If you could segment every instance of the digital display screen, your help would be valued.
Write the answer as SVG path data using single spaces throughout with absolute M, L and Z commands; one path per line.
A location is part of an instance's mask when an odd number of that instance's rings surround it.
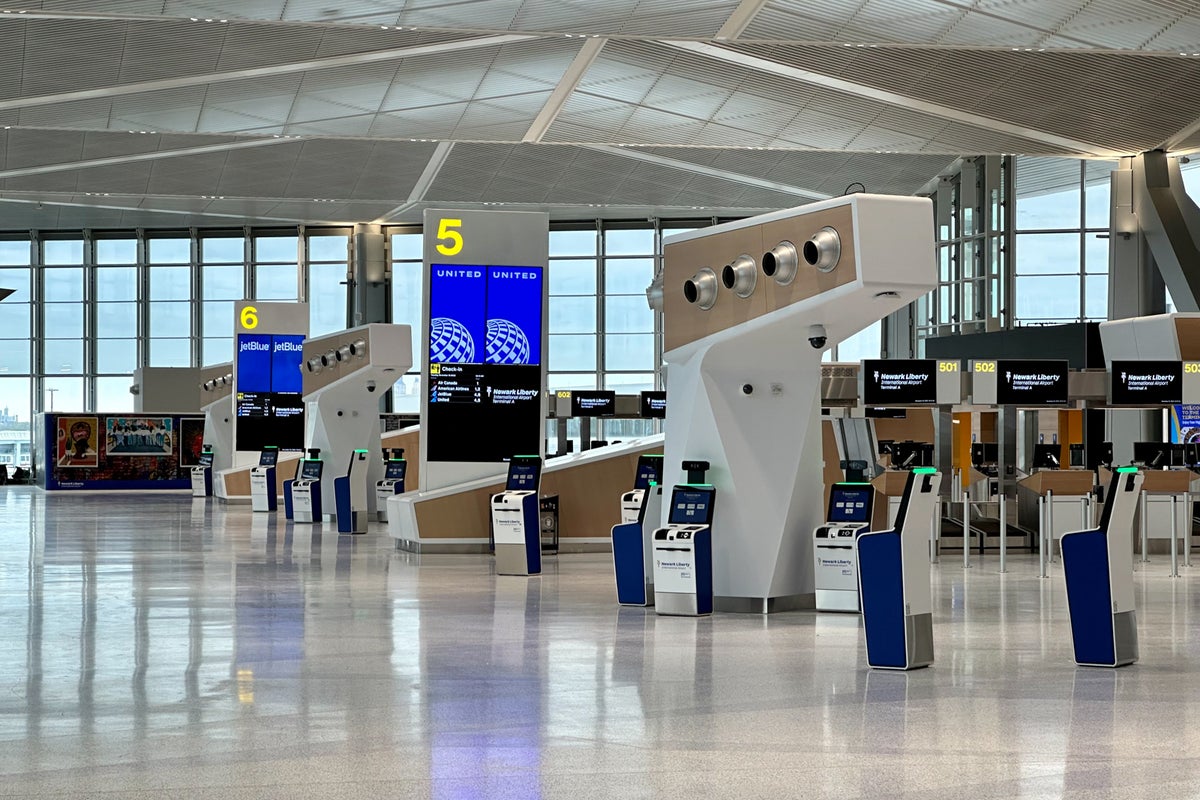
M 1068 362 L 1064 360 L 1008 360 L 997 360 L 996 388 L 998 405 L 1029 406 L 1064 406 L 1068 404 Z
M 661 483 L 662 457 L 648 456 L 640 456 L 638 462 L 634 485 L 634 489 L 648 489 L 651 483 Z
M 404 480 L 407 468 L 407 461 L 401 460 L 397 461 L 390 461 L 386 462 L 384 479 L 389 480 Z
M 323 462 L 319 461 L 305 460 L 301 468 L 300 479 L 316 481 L 321 479 Z
M 201 453 L 198 459 L 198 465 L 201 467 L 210 467 L 213 465 L 214 455 L 211 451 L 207 451 Z
M 279 450 L 274 448 L 269 449 L 265 449 L 260 452 L 259 466 L 269 467 L 273 467 L 277 465 Z
M 715 496 L 715 489 L 707 488 L 674 488 L 672 495 L 668 524 L 700 525 L 710 525 L 712 521 L 713 503 Z
M 505 489 L 512 491 L 533 491 L 538 489 L 539 465 L 533 463 L 514 463 L 510 467 Z
M 257 450 L 269 443 L 277 445 L 283 450 L 299 450 L 303 449 L 305 425 L 301 366 L 304 336 L 297 334 L 237 334 L 236 384 L 236 441 L 239 450 Z
M 831 490 L 827 522 L 840 523 L 869 523 L 872 505 L 873 488 L 869 486 L 855 487 L 835 486 Z
M 644 418 L 665 418 L 666 414 L 666 391 L 644 391 L 640 393 L 640 415 Z
M 1180 404 L 1183 400 L 1183 366 L 1181 361 L 1113 361 L 1109 375 L 1110 381 L 1110 402 L 1114 405 L 1138 405 L 1142 406 Z
M 590 417 L 611 416 L 615 414 L 616 408 L 616 391 L 572 391 L 571 396 L 571 416 L 576 417 Z
M 543 436 L 541 349 L 544 270 L 537 266 L 455 266 L 432 264 L 430 270 L 430 302 L 427 363 L 428 418 L 425 424 L 428 459 L 443 462 L 500 462 L 516 453 L 537 450 Z
M 863 394 L 862 405 L 879 407 L 901 405 L 935 405 L 937 401 L 937 361 L 932 359 L 911 359 L 907 360 L 866 360 L 862 362 Z

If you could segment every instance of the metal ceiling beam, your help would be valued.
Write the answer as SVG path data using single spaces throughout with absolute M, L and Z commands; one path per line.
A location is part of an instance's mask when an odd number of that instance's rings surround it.
M 226 143 L 148 152 L 66 162 L 5 170 L 0 170 L 0 179 L 47 174 L 99 167 L 188 156 L 199 155 L 292 143 L 303 141 L 304 137 L 282 137 L 277 137 L 235 141 Z
M 565 71 L 548 99 L 531 124 L 522 141 L 527 142 L 540 142 L 556 119 L 588 70 L 600 54 L 607 40 L 603 38 L 591 38 L 586 40 L 580 50 Z
M 497 46 L 539 38 L 533 35 L 510 34 L 475 38 L 291 62 L 268 66 L 131 83 L 98 88 L 0 101 L 0 111 L 5 111 L 164 90 L 336 68 Z
M 1076 140 L 1039 130 L 972 113 L 967 111 L 872 87 L 835 77 L 787 65 L 702 42 L 675 40 L 662 40 L 665 46 L 780 77 L 834 90 L 947 120 L 996 132 L 1005 133 L 1083 155 L 1112 158 L 1118 155 L 1095 144 Z
M 750 24 L 767 2 L 767 0 L 741 0 L 738 6 L 715 35 L 716 40 L 730 40 L 738 38 Z
M 1174 153 L 1193 137 L 1200 132 L 1200 117 L 1187 126 L 1172 135 L 1162 142 L 1154 149 L 1163 150 Z M 1195 147 L 1186 152 L 1189 153 L 1195 152 Z
M 444 141 L 438 143 L 424 169 L 411 190 L 406 202 L 392 209 L 375 220 L 372 224 L 380 224 L 390 221 L 423 200 L 446 162 L 454 146 L 454 142 Z
M 815 200 L 829 199 L 832 195 L 813 190 L 712 167 L 671 158 L 633 148 L 608 145 L 577 145 L 581 148 L 609 154 L 732 182 Z

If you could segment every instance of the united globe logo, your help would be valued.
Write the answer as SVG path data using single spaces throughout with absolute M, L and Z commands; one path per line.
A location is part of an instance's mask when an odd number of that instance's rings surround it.
M 530 344 L 523 330 L 512 321 L 501 319 L 492 319 L 487 322 L 485 349 L 487 363 L 506 365 L 520 365 L 529 363 L 530 355 Z
M 430 324 L 430 361 L 434 363 L 473 363 L 475 359 L 475 343 L 468 329 L 457 320 L 450 318 L 434 318 Z M 489 327 L 489 343 L 490 341 L 490 325 Z

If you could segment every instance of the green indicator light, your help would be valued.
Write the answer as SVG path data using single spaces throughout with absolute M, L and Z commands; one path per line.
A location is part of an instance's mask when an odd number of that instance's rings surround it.
M 534 454 L 532 455 L 514 455 L 513 458 L 540 458 L 540 455 Z
M 714 486 L 711 484 L 696 484 L 685 483 L 679 485 L 685 487 L 700 488 L 711 488 Z
M 838 482 L 834 485 L 839 486 L 868 486 L 873 485 L 869 482 Z
M 354 452 L 357 453 L 368 453 L 369 451 L 365 449 L 355 449 Z
M 1118 467 L 1116 471 L 1118 473 L 1136 473 L 1140 470 L 1134 466 L 1128 466 L 1126 467 Z
M 650 482 L 649 480 L 649 487 L 653 487 L 658 485 L 657 481 L 655 481 L 651 480 Z
M 923 467 L 919 468 L 916 468 L 911 471 L 915 474 L 935 474 L 937 471 L 937 469 L 932 467 Z

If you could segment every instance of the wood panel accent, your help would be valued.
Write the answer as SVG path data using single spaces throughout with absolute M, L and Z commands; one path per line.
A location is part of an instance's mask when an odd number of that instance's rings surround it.
M 381 448 L 403 448 L 408 465 L 406 473 L 405 486 L 408 491 L 415 491 L 419 485 L 420 469 L 419 449 L 420 437 L 420 431 L 418 427 L 411 430 L 394 431 L 383 434 L 381 438 Z
M 1018 486 L 1032 491 L 1039 495 L 1045 495 L 1047 491 L 1052 491 L 1057 495 L 1082 495 L 1090 493 L 1097 478 L 1093 472 L 1085 470 L 1041 470 L 1018 481 Z
M 1059 410 L 1058 415 L 1058 431 L 1060 447 L 1060 465 L 1070 465 L 1070 444 L 1083 444 L 1083 411 L 1076 409 L 1070 410 Z
M 250 497 L 250 475 L 251 465 L 224 473 L 225 492 L 227 498 Z M 276 470 L 277 497 L 283 497 L 283 484 L 285 480 L 289 480 L 294 477 L 300 454 L 296 453 L 281 453 Z
M 874 420 L 877 440 L 886 440 L 901 441 L 910 440 L 918 442 L 936 443 L 934 419 L 934 410 L 925 408 L 908 408 L 906 419 L 890 419 L 880 418 Z
M 1180 350 L 1180 356 L 1182 360 L 1200 360 L 1200 318 L 1176 317 L 1174 321 Z
M 620 494 L 631 489 L 639 455 L 661 452 L 660 444 L 627 455 L 575 464 L 543 475 L 541 489 L 543 495 L 558 494 L 560 507 L 559 530 L 560 539 L 609 537 L 613 526 L 620 522 Z M 490 498 L 504 488 L 501 482 L 464 492 L 420 501 L 415 504 L 416 518 L 422 541 L 465 538 L 488 539 L 490 526 Z
M 952 460 L 953 468 L 960 471 L 961 489 L 968 489 L 972 478 L 971 448 L 972 442 L 972 414 L 968 412 L 953 413 L 953 420 L 959 424 L 953 425 L 952 440 Z
M 845 204 L 808 212 L 800 210 L 792 217 L 717 233 L 668 245 L 664 250 L 664 349 L 670 350 L 853 281 L 858 277 L 854 238 L 852 201 L 848 198 Z M 839 233 L 842 255 L 835 269 L 828 273 L 821 273 L 805 264 L 802 257 L 797 277 L 790 285 L 782 286 L 761 272 L 762 255 L 781 241 L 790 241 L 799 248 L 824 227 L 831 227 Z M 719 280 L 724 266 L 743 254 L 752 256 L 758 270 L 756 290 L 748 299 L 739 298 L 722 285 L 715 305 L 707 312 L 687 302 L 683 295 L 683 284 L 703 267 L 712 268 Z

